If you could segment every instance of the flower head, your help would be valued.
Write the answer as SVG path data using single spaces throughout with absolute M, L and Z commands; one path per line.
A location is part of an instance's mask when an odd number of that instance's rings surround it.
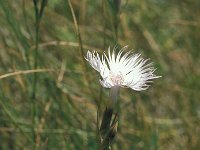
M 87 54 L 86 59 L 93 68 L 100 73 L 101 77 L 100 82 L 102 86 L 107 88 L 111 88 L 115 86 L 128 87 L 134 90 L 138 91 L 145 90 L 150 86 L 149 83 L 153 81 L 151 80 L 157 78 L 161 77 L 153 74 L 155 70 L 152 63 L 148 63 L 149 59 L 144 60 L 146 59 L 140 58 L 141 54 L 135 54 L 131 53 L 131 51 L 128 52 L 123 54 L 124 50 L 126 50 L 128 46 L 124 46 L 116 55 L 115 52 L 116 48 L 111 52 L 109 47 L 107 56 L 104 52 L 101 56 L 95 51 L 92 52 L 88 51 Z

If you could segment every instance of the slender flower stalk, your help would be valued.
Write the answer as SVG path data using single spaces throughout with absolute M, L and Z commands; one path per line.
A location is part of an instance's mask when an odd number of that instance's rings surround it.
M 120 87 L 116 85 L 116 86 L 111 87 L 110 92 L 110 97 L 113 103 L 115 103 L 117 100 L 119 92 L 119 89 Z
M 153 63 L 149 63 L 149 59 L 143 59 L 140 54 L 133 54 L 131 51 L 124 53 L 128 46 L 124 46 L 116 55 L 116 46 L 112 52 L 111 51 L 109 46 L 108 51 L 108 56 L 105 52 L 101 56 L 95 51 L 92 52 L 88 51 L 87 54 L 86 59 L 93 68 L 100 73 L 101 77 L 100 82 L 101 85 L 106 88 L 110 88 L 110 98 L 112 101 L 111 105 L 106 106 L 103 116 L 100 129 L 99 128 L 101 137 L 100 150 L 106 150 L 110 149 L 111 143 L 115 136 L 117 132 L 118 120 L 118 112 L 114 112 L 114 108 L 119 94 L 120 87 L 125 87 L 130 88 L 136 91 L 140 91 L 145 90 L 149 87 L 153 79 L 161 77 L 154 75 L 155 68 L 153 67 Z

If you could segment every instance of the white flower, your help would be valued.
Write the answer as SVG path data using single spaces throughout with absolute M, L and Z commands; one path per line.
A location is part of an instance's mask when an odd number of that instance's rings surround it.
M 127 49 L 128 46 L 126 46 L 121 49 L 117 55 L 115 53 L 116 48 L 115 47 L 111 54 L 110 48 L 109 46 L 108 53 L 108 57 L 104 52 L 102 56 L 101 56 L 95 51 L 92 52 L 88 51 L 87 54 L 86 59 L 95 70 L 99 72 L 102 78 L 100 81 L 101 85 L 106 88 L 110 88 L 115 86 L 128 87 L 134 90 L 138 91 L 145 90 L 150 86 L 149 83 L 153 81 L 151 80 L 153 79 L 161 77 L 162 76 L 157 76 L 153 74 L 156 69 L 152 66 L 152 63 L 148 63 L 148 59 L 144 59 L 140 57 L 140 54 L 134 54 L 130 51 L 124 54 L 123 55 L 123 51 Z

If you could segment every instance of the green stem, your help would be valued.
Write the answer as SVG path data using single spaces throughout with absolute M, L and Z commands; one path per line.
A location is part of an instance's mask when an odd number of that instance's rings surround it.
M 34 60 L 34 69 L 37 69 L 38 67 L 38 53 L 39 39 L 40 25 L 41 19 L 44 11 L 45 5 L 46 7 L 47 0 L 42 0 L 40 10 L 38 4 L 38 0 L 33 0 L 35 12 L 35 43 Z M 37 111 L 36 105 L 36 101 L 37 85 L 38 77 L 36 71 L 33 75 L 33 83 L 31 96 L 32 106 L 32 117 L 33 129 L 32 127 L 33 133 L 33 138 L 35 142 L 34 147 L 35 150 L 37 146 L 36 139 L 36 134 L 35 130 L 36 124 L 37 115 L 36 111 Z
M 74 20 L 74 25 L 76 33 L 78 39 L 79 47 L 80 50 L 83 63 L 84 74 L 86 82 L 88 87 L 91 92 L 91 94 L 96 104 L 98 103 L 96 98 L 90 85 L 91 81 L 90 76 L 86 73 L 88 72 L 87 65 L 86 61 L 85 60 L 84 50 L 83 47 L 82 40 L 79 27 L 75 14 L 71 1 L 72 0 L 68 0 L 68 4 L 70 8 L 72 14 L 73 22 Z
M 105 12 L 106 14 L 105 9 L 106 5 L 105 4 L 105 0 L 102 0 L 102 6 L 103 14 L 102 12 L 103 16 L 103 47 L 104 51 L 106 47 L 106 16 Z
M 100 129 L 99 126 L 100 128 L 99 123 L 100 123 L 99 119 L 101 116 L 101 104 L 102 100 L 103 88 L 101 85 L 99 89 L 100 90 L 99 95 L 99 97 L 97 105 L 97 132 L 98 130 L 97 135 L 97 140 L 98 146 L 100 146 L 101 138 L 100 132 L 99 129 Z M 105 50 L 106 46 L 106 24 L 105 9 L 105 0 L 102 0 L 102 10 L 103 14 L 102 12 L 103 24 L 103 50 Z
M 110 100 L 108 104 L 108 106 L 105 110 L 103 116 L 101 125 L 100 130 L 100 137 L 102 138 L 99 150 L 107 150 L 109 149 L 114 138 L 117 132 L 118 120 L 118 113 L 114 113 L 115 109 L 116 109 L 116 105 L 118 101 L 117 100 L 119 93 L 119 86 L 112 86 L 110 90 Z
M 113 105 L 114 106 L 117 101 L 117 100 L 119 93 L 119 88 L 121 87 L 117 86 L 113 86 L 112 88 L 111 86 L 110 93 L 110 97 L 112 101 Z
M 33 81 L 31 97 L 32 113 L 32 122 L 33 128 L 32 126 L 33 137 L 34 145 L 33 149 L 36 149 L 36 134 L 35 130 L 36 124 L 36 91 L 37 79 L 37 75 L 35 72 L 33 75 Z M 35 43 L 36 47 L 35 45 L 34 56 L 34 69 L 37 69 L 37 63 L 38 49 L 39 33 L 39 16 L 38 12 L 37 0 L 33 0 L 34 4 L 36 24 L 35 22 Z

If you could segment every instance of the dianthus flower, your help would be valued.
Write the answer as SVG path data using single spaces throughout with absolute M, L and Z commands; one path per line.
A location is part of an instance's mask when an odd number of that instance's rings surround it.
M 125 53 L 124 52 L 127 48 L 127 46 L 124 46 L 116 55 L 116 51 L 115 47 L 112 53 L 109 46 L 108 51 L 108 55 L 104 52 L 101 56 L 95 51 L 91 52 L 89 51 L 87 52 L 86 59 L 93 68 L 100 73 L 101 77 L 100 82 L 102 86 L 106 88 L 119 87 L 127 87 L 137 91 L 140 91 L 145 90 L 150 86 L 149 83 L 153 81 L 151 80 L 153 79 L 161 77 L 159 76 L 154 75 L 154 71 L 157 70 L 153 67 L 153 63 L 149 63 L 149 59 L 145 59 L 141 58 L 141 54 L 134 54 L 130 51 Z

